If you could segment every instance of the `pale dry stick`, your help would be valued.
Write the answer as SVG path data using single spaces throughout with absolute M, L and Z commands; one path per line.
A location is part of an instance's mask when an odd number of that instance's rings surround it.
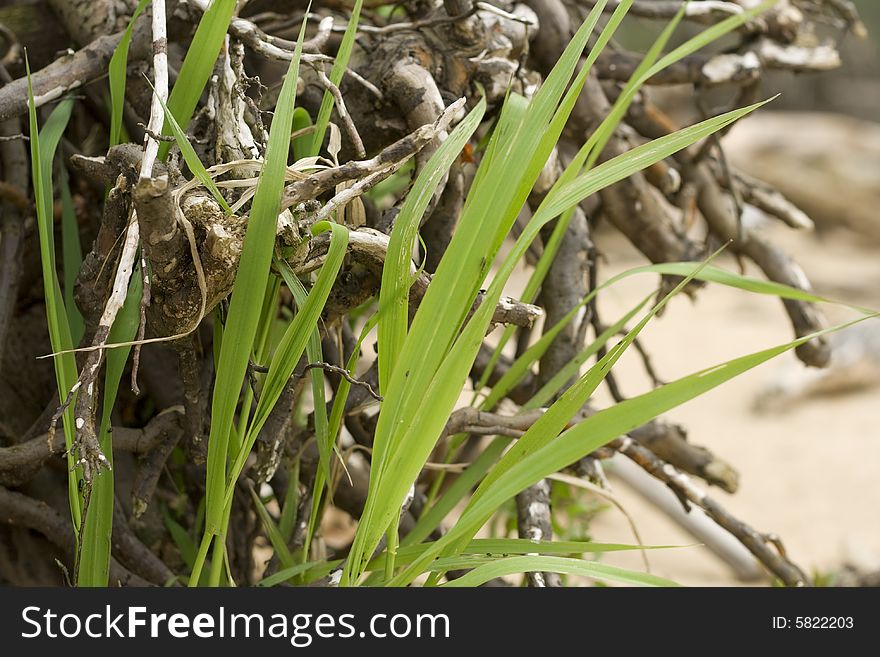
M 83 479 L 88 487 L 102 467 L 110 467 L 109 462 L 101 449 L 95 428 L 95 420 L 99 369 L 103 363 L 104 351 L 111 328 L 126 299 L 129 281 L 134 268 L 140 239 L 139 226 L 133 210 L 126 231 L 122 251 L 110 295 L 106 303 L 93 339 L 93 348 L 71 393 L 81 388 L 81 392 L 76 402 L 74 415 L 77 435 L 73 448 L 77 450 L 77 464 L 83 467 Z M 168 95 L 168 72 L 165 0 L 155 0 L 152 4 L 152 23 L 154 63 L 154 91 L 151 106 L 151 111 L 140 170 L 140 179 L 150 178 L 158 154 L 159 142 L 149 135 L 161 133 L 164 122 L 164 114 L 162 106 Z M 50 435 L 54 433 L 57 418 L 53 418 Z M 145 271 L 145 283 L 149 286 L 149 279 Z
M 313 67 L 321 84 L 333 96 L 338 114 L 355 149 L 357 156 L 362 159 L 366 157 L 366 153 L 363 142 L 351 117 L 348 111 L 340 90 L 327 76 L 322 65 L 318 64 Z
M 315 222 L 329 219 L 334 212 L 343 208 L 379 183 L 392 175 L 402 167 L 406 160 L 401 160 L 387 168 L 373 173 L 343 189 L 326 203 L 315 215 Z
M 551 486 L 547 479 L 543 478 L 516 494 L 516 512 L 517 534 L 520 539 L 525 539 L 535 543 L 542 541 L 552 541 L 553 537 L 551 502 Z M 550 571 L 532 571 L 525 573 L 525 581 L 529 587 L 538 588 L 556 588 L 562 586 L 561 576 L 557 573 Z M 538 551 L 527 553 L 532 556 L 537 556 Z
M 169 81 L 168 72 L 167 39 L 165 15 L 165 0 L 153 0 L 152 5 L 152 11 L 154 82 L 154 92 L 152 96 L 148 129 L 154 134 L 161 134 L 165 119 L 163 104 L 167 101 Z M 158 140 L 151 138 L 149 132 L 145 137 L 144 153 L 141 164 L 140 179 L 151 178 L 154 164 L 158 155 L 159 145 Z
M 744 10 L 742 6 L 729 1 L 719 0 L 704 0 L 700 2 L 693 2 L 686 5 L 684 18 L 700 23 L 711 24 L 733 15 L 741 14 Z M 648 2 L 642 1 L 634 3 L 629 11 L 634 16 L 659 20 L 668 20 L 673 18 L 680 10 L 684 2 L 680 0 L 653 0 Z M 605 6 L 605 12 L 611 12 L 619 6 L 621 0 L 613 0 Z M 586 0 L 590 6 L 595 6 L 597 0 Z
M 142 249 L 141 256 L 141 274 L 143 287 L 139 311 L 139 324 L 136 336 L 132 357 L 132 364 L 130 382 L 132 392 L 136 395 L 140 396 L 140 390 L 137 381 L 139 369 L 142 342 L 145 338 L 146 326 L 146 312 L 151 300 L 151 291 L 152 287 L 147 262 Z
M 303 44 L 303 50 L 309 52 L 319 52 L 326 44 L 333 30 L 334 20 L 332 16 L 326 16 L 320 20 L 316 33 L 313 37 Z
M 700 508 L 693 508 L 690 512 L 684 511 L 680 501 L 672 491 L 661 481 L 648 473 L 629 459 L 620 454 L 615 454 L 610 461 L 614 475 L 639 494 L 655 508 L 663 512 L 730 567 L 739 579 L 745 581 L 754 581 L 766 577 L 765 572 L 748 549 L 733 535 L 716 523 Z
M 506 11 L 500 8 L 485 2 L 476 2 L 474 5 L 475 9 L 489 13 L 508 20 L 522 24 L 528 27 L 538 28 L 537 26 L 532 20 Z

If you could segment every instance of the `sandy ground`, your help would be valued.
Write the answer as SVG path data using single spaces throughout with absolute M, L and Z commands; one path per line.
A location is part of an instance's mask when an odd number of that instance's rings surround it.
M 810 398 L 784 411 L 757 415 L 752 409 L 754 398 L 780 366 L 772 361 L 669 413 L 668 418 L 688 426 L 691 441 L 705 445 L 740 470 L 740 490 L 733 496 L 714 488 L 710 493 L 730 511 L 760 531 L 777 533 L 783 540 L 790 557 L 809 572 L 826 572 L 855 557 L 880 563 L 880 417 L 880 388 L 865 389 L 832 397 Z M 715 285 L 702 290 L 695 305 L 685 298 L 675 299 L 665 315 L 645 329 L 644 342 L 661 377 L 668 381 L 705 367 L 792 339 L 780 301 Z M 880 262 L 876 248 L 844 234 L 818 236 L 770 227 L 772 232 L 802 264 L 818 293 L 850 302 L 880 308 Z M 686 585 L 742 585 L 730 570 L 703 546 L 650 552 L 651 571 Z M 635 519 L 645 545 L 689 545 L 695 540 L 612 475 L 616 495 Z M 609 321 L 622 314 L 655 285 L 656 277 L 644 276 L 624 280 L 602 298 L 603 319 Z M 608 233 L 598 239 L 610 262 L 604 276 L 644 263 L 623 240 Z M 632 542 L 632 534 L 621 513 L 609 508 L 590 527 L 595 540 Z M 626 395 L 633 395 L 649 389 L 640 360 L 630 355 L 617 364 L 618 378 Z M 632 553 L 607 556 L 605 562 L 641 568 L 641 558 Z M 844 309 L 826 306 L 826 314 L 834 321 L 849 316 Z M 720 265 L 735 269 L 736 263 L 728 257 Z

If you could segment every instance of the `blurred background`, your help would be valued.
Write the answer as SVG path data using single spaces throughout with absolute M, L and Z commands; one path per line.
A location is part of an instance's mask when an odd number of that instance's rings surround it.
M 754 528 L 779 535 L 791 559 L 818 577 L 818 583 L 877 583 L 880 566 L 880 427 L 880 321 L 872 320 L 834 336 L 835 354 L 829 370 L 808 370 L 791 355 L 758 368 L 669 414 L 668 419 L 685 425 L 693 442 L 705 445 L 740 471 L 739 488 L 733 496 L 713 488 L 709 494 Z M 842 67 L 830 72 L 805 74 L 775 73 L 767 75 L 761 97 L 782 93 L 769 107 L 737 125 L 724 140 L 725 153 L 733 165 L 774 185 L 816 221 L 815 231 L 798 231 L 775 222 L 762 228 L 801 264 L 818 294 L 849 303 L 880 309 L 880 1 L 855 0 L 869 33 L 861 40 L 848 35 L 841 43 Z M 695 303 L 676 298 L 668 312 L 645 331 L 644 343 L 661 378 L 667 381 L 725 360 L 790 340 L 790 330 L 779 301 L 711 285 L 700 293 Z M 749 568 L 736 569 L 704 546 L 648 553 L 653 572 L 689 585 L 741 585 L 749 583 Z M 693 534 L 628 484 L 623 465 L 610 475 L 617 497 L 632 516 L 645 544 L 661 545 L 703 543 L 714 539 Z M 611 230 L 602 238 L 606 277 L 642 263 L 644 258 Z M 603 299 L 606 317 L 618 316 L 650 290 L 652 282 L 633 277 L 614 287 Z M 625 516 L 611 506 L 594 519 L 588 528 L 595 540 L 632 541 L 633 533 Z M 640 358 L 628 353 L 617 378 L 630 396 L 650 389 Z M 831 323 L 853 316 L 845 307 L 829 305 L 822 308 Z M 639 555 L 619 553 L 607 561 L 637 568 L 642 563 Z M 680 505 L 660 486 L 647 494 L 663 500 L 674 515 Z M 737 269 L 740 264 L 730 257 L 721 266 Z M 646 35 L 657 28 L 645 24 Z M 760 278 L 755 267 L 746 272 Z
M 776 106 L 777 110 L 787 110 L 833 112 L 873 121 L 880 121 L 880 3 L 876 0 L 852 0 L 868 30 L 868 38 L 861 40 L 849 37 L 841 43 L 842 67 L 831 73 L 794 75 L 775 74 L 767 77 L 768 86 L 783 94 Z

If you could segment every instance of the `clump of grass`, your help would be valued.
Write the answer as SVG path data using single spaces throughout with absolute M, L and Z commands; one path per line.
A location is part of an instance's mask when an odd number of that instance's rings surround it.
M 668 580 L 571 556 L 648 547 L 578 541 L 533 542 L 516 539 L 475 539 L 477 532 L 515 495 L 638 426 L 760 364 L 844 324 L 700 371 L 598 412 L 572 426 L 571 421 L 637 337 L 672 298 L 695 279 L 789 300 L 825 302 L 821 297 L 783 285 L 750 279 L 704 263 L 670 263 L 630 269 L 596 288 L 522 353 L 492 387 L 487 384 L 514 329 L 505 329 L 473 397 L 482 410 L 493 410 L 539 361 L 554 340 L 597 295 L 633 274 L 679 276 L 679 283 L 654 305 L 648 296 L 599 335 L 520 406 L 520 411 L 545 410 L 518 440 L 498 435 L 441 494 L 442 475 L 436 479 L 415 527 L 400 539 L 399 522 L 408 494 L 416 486 L 459 399 L 508 280 L 542 230 L 556 222 L 521 298 L 535 301 L 578 204 L 590 196 L 726 128 L 765 103 L 758 103 L 713 117 L 598 164 L 599 157 L 643 85 L 656 74 L 740 26 L 775 3 L 771 0 L 712 26 L 663 55 L 685 8 L 667 25 L 622 89 L 609 113 L 558 178 L 507 254 L 499 256 L 516 218 L 558 142 L 594 63 L 625 17 L 634 0 L 621 0 L 599 31 L 608 0 L 598 1 L 532 99 L 510 92 L 483 141 L 485 148 L 451 241 L 416 312 L 410 313 L 409 294 L 415 275 L 412 259 L 422 219 L 438 186 L 486 119 L 487 101 L 481 97 L 435 151 L 406 192 L 389 237 L 377 303 L 365 305 L 356 346 L 345 364 L 353 372 L 362 345 L 375 327 L 381 401 L 371 453 L 368 496 L 346 559 L 310 560 L 312 539 L 333 493 L 334 474 L 350 380 L 340 381 L 328 414 L 324 372 L 311 369 L 312 425 L 320 461 L 309 494 L 308 519 L 301 550 L 289 548 L 302 493 L 298 460 L 290 467 L 287 497 L 276 522 L 259 490 L 248 486 L 251 502 L 281 568 L 260 584 L 308 583 L 337 571 L 341 586 L 407 586 L 424 577 L 428 586 L 477 586 L 493 578 L 534 571 L 547 571 L 643 585 L 672 585 Z M 276 246 L 276 232 L 290 154 L 324 166 L 319 157 L 332 115 L 333 95 L 325 93 L 314 121 L 295 101 L 306 24 L 304 20 L 275 109 L 227 311 L 214 313 L 216 372 L 211 403 L 202 538 L 200 521 L 188 531 L 166 512 L 164 521 L 190 571 L 189 586 L 233 584 L 226 549 L 233 499 L 259 434 L 304 355 L 313 363 L 322 362 L 321 321 L 348 252 L 350 234 L 341 217 L 311 225 L 309 238 L 329 232 L 327 254 L 313 280 L 301 280 Z M 72 109 L 72 100 L 60 102 L 40 132 L 31 90 L 30 126 L 33 173 L 47 312 L 59 393 L 63 400 L 78 378 L 72 347 L 83 329 L 69 294 L 78 266 L 75 224 L 71 224 L 69 194 L 63 187 L 65 288 L 62 293 L 55 262 L 52 159 Z M 236 7 L 235 0 L 215 0 L 204 13 L 165 109 L 165 132 L 171 133 L 191 174 L 229 215 L 245 206 L 242 199 L 230 206 L 187 138 L 186 128 L 212 71 Z M 112 471 L 99 476 L 86 499 L 79 494 L 76 465 L 68 455 L 70 510 L 79 545 L 78 574 L 81 585 L 107 585 L 114 496 Z M 149 2 L 141 0 L 110 66 L 111 146 L 124 138 L 122 122 L 126 59 L 133 21 Z M 99 439 L 106 456 L 112 456 L 110 420 L 128 354 L 128 346 L 108 353 Z M 138 330 L 142 280 L 136 274 L 109 338 L 111 343 L 130 343 Z M 339 86 L 353 50 L 363 0 L 356 1 L 328 79 Z M 294 300 L 295 315 L 283 324 L 276 317 L 284 285 Z M 581 367 L 638 316 L 640 321 L 581 375 Z M 426 540 L 462 501 L 465 509 L 441 539 Z M 250 361 L 269 365 L 258 381 L 243 388 Z M 67 448 L 73 447 L 72 404 L 61 415 Z M 446 571 L 467 569 L 465 576 L 442 583 Z M 450 461 L 462 440 L 450 439 L 445 458 Z M 312 132 L 292 138 L 294 131 L 311 126 Z M 859 308 L 857 322 L 874 314 Z M 163 158 L 172 145 L 163 142 L 159 152 Z

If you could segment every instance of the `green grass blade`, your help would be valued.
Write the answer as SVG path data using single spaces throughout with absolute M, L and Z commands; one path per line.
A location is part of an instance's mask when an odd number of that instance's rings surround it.
M 404 539 L 403 544 L 407 545 L 424 540 L 480 481 L 488 470 L 500 457 L 506 447 L 513 439 L 499 435 L 456 479 L 439 500 L 421 515 L 416 525 Z M 638 305 L 611 326 L 578 355 L 574 362 L 569 364 L 540 389 L 532 399 L 522 407 L 523 411 L 542 406 L 550 398 L 573 376 L 577 374 L 579 367 L 626 324 L 650 299 L 652 295 L 647 297 Z M 502 397 L 506 386 L 502 385 L 503 378 L 493 388 L 483 405 L 485 409 L 492 408 Z M 535 353 L 529 350 L 513 364 L 525 365 L 525 361 L 540 358 L 540 349 Z
M 655 273 L 664 275 L 683 276 L 693 275 L 696 279 L 706 282 L 711 282 L 753 293 L 812 303 L 830 303 L 851 308 L 862 313 L 871 313 L 872 311 L 856 305 L 829 299 L 801 289 L 774 282 L 751 278 L 710 265 L 695 273 L 693 263 L 689 262 L 663 263 L 630 269 L 614 277 L 597 289 L 601 290 L 629 276 L 645 273 Z M 522 411 L 538 408 L 549 402 L 587 359 L 597 352 L 599 347 L 617 334 L 638 309 L 634 309 L 607 329 L 590 345 L 579 353 L 576 358 L 561 368 L 527 403 L 522 406 Z M 637 308 L 642 307 L 650 297 L 646 298 Z M 495 388 L 489 396 L 494 399 Z
M 99 440 L 102 451 L 108 459 L 110 468 L 100 473 L 93 482 L 90 501 L 83 528 L 81 554 L 78 572 L 78 586 L 106 587 L 108 583 L 114 503 L 114 477 L 112 449 L 111 415 L 131 347 L 122 347 L 107 351 Z M 140 303 L 143 290 L 142 277 L 136 269 L 130 280 L 127 296 L 111 328 L 108 340 L 112 343 L 131 341 L 135 339 L 140 323 Z
M 289 481 L 284 499 L 284 504 L 278 524 L 279 529 L 286 542 L 291 538 L 297 517 L 300 495 L 299 491 L 300 473 L 300 460 L 298 457 L 289 469 Z
M 641 395 L 602 410 L 566 431 L 533 453 L 526 456 L 517 464 L 513 464 L 505 474 L 497 479 L 498 485 L 486 490 L 486 497 L 494 500 L 486 505 L 491 506 L 514 481 L 514 487 L 537 471 L 544 472 L 523 488 L 544 476 L 565 467 L 579 458 L 611 440 L 678 406 L 759 365 L 816 337 L 844 328 L 867 318 L 860 318 L 778 346 L 735 359 L 700 371 Z M 481 499 L 479 507 L 485 503 Z M 579 453 L 585 447 L 587 451 Z
M 330 81 L 338 87 L 341 82 L 351 56 L 357 33 L 357 28 L 363 3 L 363 0 L 355 0 L 351 16 L 342 39 L 329 76 Z M 334 99 L 330 91 L 325 91 L 315 124 L 315 129 L 312 135 L 311 144 L 308 155 L 319 155 L 330 119 Z
M 637 147 L 626 153 L 602 164 L 557 189 L 552 195 L 548 195 L 541 209 L 550 216 L 556 216 L 592 194 L 627 177 L 633 173 L 659 161 L 730 125 L 746 115 L 766 104 L 767 100 L 714 117 Z
M 544 384 L 527 403 L 523 405 L 521 410 L 526 411 L 542 407 L 549 403 L 571 378 L 577 376 L 580 368 L 587 360 L 598 352 L 606 343 L 623 330 L 625 325 L 646 305 L 653 295 L 649 295 L 645 298 L 631 310 L 606 329 L 593 341 L 576 355 L 574 359 L 567 363 Z
M 389 460 L 388 470 L 395 472 L 396 477 L 385 485 L 391 489 L 380 492 L 386 499 L 401 500 L 406 492 L 407 482 L 412 480 L 420 470 L 456 401 L 490 322 L 492 313 L 505 284 L 528 245 L 536 236 L 544 224 L 595 191 L 620 180 L 719 129 L 759 106 L 755 105 L 708 120 L 679 132 L 649 143 L 603 164 L 569 182 L 554 186 L 543 202 L 503 263 L 479 307 L 458 338 L 452 350 L 423 396 L 432 401 L 430 410 L 418 408 L 412 417 L 412 426 L 418 427 L 422 440 L 418 451 L 395 449 Z M 381 413 L 377 430 L 377 439 L 382 425 Z M 386 507 L 383 512 L 390 514 L 391 510 Z
M 873 312 L 857 305 L 834 300 L 797 288 L 774 282 L 751 278 L 710 265 L 695 273 L 693 262 L 675 263 L 665 263 L 634 268 L 617 275 L 597 288 L 586 300 L 591 299 L 594 294 L 629 276 L 647 273 L 677 276 L 693 275 L 698 280 L 715 283 L 757 294 L 813 303 L 830 303 L 848 307 L 863 313 Z M 579 367 L 598 350 L 599 346 L 615 335 L 651 297 L 647 297 L 638 306 L 607 329 L 602 335 L 559 371 L 523 406 L 522 411 L 538 408 L 546 404 L 576 372 Z M 486 409 L 497 403 L 525 372 L 526 361 L 534 362 L 540 355 L 541 340 L 523 354 L 492 390 L 484 403 Z M 508 378 L 506 385 L 501 384 Z
M 477 105 L 446 139 L 428 161 L 409 192 L 391 231 L 379 294 L 378 360 L 380 391 L 384 391 L 388 386 L 396 357 L 402 349 L 407 332 L 408 322 L 408 298 L 412 277 L 412 255 L 421 218 L 438 184 L 481 122 L 487 104 L 483 97 Z
M 530 539 L 510 538 L 487 538 L 473 540 L 462 550 L 462 554 L 490 554 L 494 555 L 539 554 L 563 554 L 567 555 L 591 553 L 593 554 L 622 551 L 668 549 L 682 546 L 646 546 L 612 543 L 599 543 L 588 541 L 534 541 Z
M 596 562 L 555 556 L 526 555 L 499 559 L 475 568 L 463 576 L 443 584 L 444 587 L 476 587 L 494 578 L 526 572 L 554 572 L 563 574 L 584 576 L 602 580 L 607 580 L 644 586 L 678 586 L 675 582 L 653 575 L 629 570 Z
M 329 561 L 315 561 L 302 563 L 286 568 L 282 569 L 258 582 L 256 586 L 263 587 L 272 587 L 287 581 L 295 577 L 308 573 L 309 575 L 308 580 L 318 577 L 322 577 L 327 575 L 339 566 L 343 562 L 340 560 L 333 560 Z
M 108 73 L 111 101 L 111 111 L 110 142 L 111 147 L 121 143 L 123 131 L 123 114 L 127 74 L 127 59 L 135 21 L 149 4 L 150 0 L 140 0 L 125 31 L 118 47 L 111 58 L 108 68 Z
M 599 126 L 590 136 L 560 178 L 559 183 L 567 182 L 583 168 L 589 170 L 594 164 L 641 87 L 654 75 L 740 26 L 774 4 L 779 0 L 771 0 L 763 4 L 731 17 L 698 34 L 662 58 L 656 61 L 682 17 L 685 6 L 674 17 L 648 51 L 619 95 L 611 110 Z M 529 303 L 534 300 L 554 258 L 572 216 L 570 209 L 562 214 L 520 298 Z M 478 384 L 477 389 L 484 387 L 495 367 L 502 350 L 514 333 L 513 327 L 506 327 L 489 363 Z M 613 17 L 608 26 L 612 26 Z
M 780 2 L 778 0 L 766 0 L 766 1 L 708 27 L 663 57 L 645 73 L 644 78 L 648 79 L 674 63 L 717 40 L 728 33 L 750 21 L 758 15 L 768 10 Z
M 455 508 L 464 497 L 474 489 L 492 466 L 501 456 L 504 450 L 513 439 L 506 436 L 497 436 L 462 473 L 461 472 L 434 505 L 422 514 L 413 528 L 402 540 L 402 545 L 406 546 L 424 541 Z
M 82 251 L 76 214 L 70 191 L 67 170 L 63 163 L 60 168 L 61 174 L 62 245 L 63 273 L 64 282 L 63 295 L 73 344 L 79 344 L 85 331 L 84 320 L 74 300 L 74 291 L 76 280 L 82 264 Z
M 330 474 L 329 465 L 331 446 L 328 440 L 329 432 L 329 422 L 326 412 L 325 379 L 323 370 L 315 368 L 310 371 L 312 386 L 314 409 L 315 436 L 318 443 L 321 467 L 328 481 Z M 281 273 L 284 281 L 294 298 L 296 305 L 301 312 L 308 300 L 308 292 L 302 283 L 296 276 L 288 264 L 282 260 L 276 258 L 276 265 Z M 306 344 L 306 353 L 310 364 L 323 361 L 320 332 L 316 324 Z
M 227 214 L 232 214 L 232 210 L 228 204 L 193 148 L 185 134 L 166 104 L 158 94 L 154 94 L 161 104 L 165 117 L 166 124 L 170 130 L 190 171 L 211 193 L 214 198 Z
M 181 126 L 186 129 L 206 84 L 212 73 L 218 55 L 224 43 L 229 25 L 237 4 L 236 0 L 214 0 L 202 16 L 186 55 L 167 103 L 171 112 Z M 164 160 L 170 148 L 170 142 L 161 142 L 159 148 L 159 158 Z M 299 55 L 295 54 L 294 59 L 298 67 Z
M 818 295 L 812 292 L 771 281 L 758 279 L 738 274 L 712 265 L 708 265 L 694 276 L 699 280 L 719 284 L 757 294 L 773 296 L 783 299 L 797 300 L 812 303 L 830 303 L 851 308 L 865 314 L 873 314 L 873 310 L 856 305 Z M 681 262 L 677 263 L 663 263 L 635 268 L 627 271 L 627 275 L 646 273 L 652 273 L 675 276 L 686 275 L 687 270 L 693 270 L 693 263 Z M 618 276 L 614 280 L 621 280 Z
M 286 170 L 299 65 L 305 28 L 304 24 L 279 97 L 277 109 L 272 122 L 265 160 L 252 204 L 238 270 L 235 280 L 218 365 L 212 405 L 212 420 L 208 448 L 208 469 L 206 495 L 206 534 L 218 534 L 224 531 L 223 524 L 229 438 L 239 394 L 258 327 L 263 296 L 252 294 L 255 289 L 264 289 L 269 272 L 274 247 L 277 222 Z M 197 561 L 194 580 L 198 581 L 200 565 Z M 213 7 L 232 4 L 219 0 Z
M 163 520 L 166 527 L 185 564 L 191 569 L 195 562 L 197 551 L 197 547 L 188 533 L 169 513 L 167 509 L 163 507 Z
M 647 313 L 633 329 L 567 390 L 562 397 L 547 410 L 512 447 L 483 481 L 472 497 L 468 506 L 477 505 L 482 495 L 516 463 L 535 451 L 547 446 L 589 399 L 620 357 L 653 317 L 657 315 L 668 303 L 670 299 L 684 289 L 706 263 L 693 267 L 691 273 L 680 281 L 672 290 Z
M 309 373 L 312 388 L 314 433 L 319 450 L 319 473 L 315 480 L 308 526 L 302 551 L 303 558 L 309 553 L 311 538 L 315 530 L 324 499 L 323 492 L 325 484 L 331 480 L 330 465 L 331 452 L 335 442 L 336 435 L 331 433 L 326 408 L 325 377 L 323 370 L 314 367 Z M 298 308 L 302 310 L 308 300 L 308 292 L 285 261 L 276 259 L 276 264 L 280 269 L 285 282 L 293 295 Z M 311 332 L 305 349 L 309 363 L 323 362 L 320 332 L 316 324 Z
M 441 559 L 432 564 L 431 570 L 446 571 L 461 565 L 473 567 L 495 560 L 499 555 L 552 554 L 570 555 L 587 553 L 594 554 L 638 550 L 670 549 L 681 546 L 638 546 L 625 544 L 599 543 L 584 541 L 533 541 L 525 539 L 474 539 L 462 552 L 462 557 L 451 559 Z M 327 575 L 342 564 L 342 560 L 309 562 L 282 569 L 257 583 L 260 587 L 271 587 L 286 581 L 297 575 L 303 575 L 307 582 Z M 433 544 L 430 543 L 399 548 L 398 559 L 399 564 L 409 564 L 421 556 Z M 379 556 L 371 560 L 365 570 L 376 571 L 384 567 L 383 557 Z
M 686 12 L 686 4 L 683 4 L 673 18 L 666 26 L 639 63 L 614 103 L 609 113 L 589 138 L 579 154 L 577 166 L 582 166 L 587 169 L 593 166 L 629 108 L 637 93 L 650 76 L 659 72 L 676 61 L 674 58 L 665 57 L 660 65 L 654 65 Z
M 230 503 L 236 480 L 243 469 L 247 458 L 262 427 L 298 363 L 317 323 L 347 252 L 348 230 L 343 226 L 320 221 L 311 228 L 317 234 L 331 230 L 331 242 L 326 259 L 307 299 L 288 327 L 271 360 L 257 407 L 242 446 L 229 471 L 225 501 Z M 228 333 L 223 341 L 230 339 Z
M 585 66 L 572 82 L 571 77 L 605 3 L 599 3 L 578 31 L 510 134 L 494 134 L 487 149 L 492 167 L 484 174 L 479 172 L 463 209 L 458 227 L 415 316 L 390 379 L 376 429 L 369 494 L 341 583 L 346 585 L 355 581 L 383 533 L 399 512 L 401 502 L 443 427 L 454 400 L 449 399 L 453 378 L 431 385 L 445 377 L 441 367 L 450 360 L 469 371 L 470 362 L 446 357 L 504 238 L 554 147 L 588 72 Z M 444 396 L 440 404 L 430 391 L 444 385 Z
M 518 108 L 519 98 L 514 95 L 509 97 L 465 205 L 459 226 L 440 266 L 414 320 L 411 335 L 406 342 L 400 359 L 419 363 L 421 380 L 404 382 L 414 390 L 423 390 L 422 381 L 426 383 L 435 372 L 443 356 L 450 346 L 488 268 L 554 145 L 589 71 L 586 64 L 566 92 L 567 86 L 589 37 L 597 23 L 605 2 L 601 2 L 593 9 L 532 101 L 523 109 Z M 410 412 L 420 405 L 416 398 L 409 398 Z M 630 2 L 624 2 L 615 15 L 624 13 Z M 380 439 L 376 447 L 381 458 L 384 443 Z M 486 235 L 493 235 L 490 247 L 486 249 Z M 445 322 L 436 322 L 435 317 L 443 317 Z
M 266 361 L 270 347 L 269 338 L 277 312 L 280 288 L 280 278 L 272 274 L 267 281 L 252 357 L 254 363 L 261 364 Z M 254 387 L 249 385 L 244 387 L 244 394 L 240 408 L 251 409 L 255 394 Z M 237 436 L 244 436 L 247 432 L 247 426 L 250 419 L 250 413 L 240 413 L 237 428 Z M 231 444 L 232 451 L 236 452 L 241 447 L 237 441 Z M 256 375 L 257 390 L 259 390 L 260 375 Z
M 335 442 L 342 427 L 344 416 L 345 405 L 351 389 L 351 383 L 345 379 L 341 379 L 334 398 L 329 421 L 330 425 L 330 434 Z M 353 374 L 358 362 L 362 345 L 364 341 L 372 330 L 378 324 L 378 315 L 373 315 L 365 324 L 363 328 L 353 351 L 346 364 L 346 369 Z
M 40 132 L 36 147 L 32 146 L 32 156 L 37 148 L 37 162 L 40 168 L 40 181 L 42 194 L 36 197 L 36 201 L 41 205 L 43 213 L 49 220 L 53 230 L 49 236 L 54 260 L 55 247 L 54 238 L 54 199 L 53 164 L 56 151 L 70 118 L 73 107 L 73 100 L 65 99 L 58 103 Z M 31 128 L 36 127 L 36 116 Z
M 308 133 L 292 138 L 291 143 L 294 161 L 310 156 L 311 150 L 311 133 Z M 299 107 L 295 109 L 292 129 L 294 133 L 312 126 L 312 121 L 310 115 L 304 108 Z
M 44 135 L 40 133 L 36 113 L 29 64 L 25 58 L 28 81 L 28 99 L 32 178 L 35 198 L 45 302 L 50 341 L 54 353 L 62 352 L 53 357 L 59 399 L 64 401 L 76 382 L 78 375 L 74 354 L 68 351 L 74 347 L 56 269 L 54 245 L 53 192 L 51 170 L 54 152 L 72 107 L 72 101 L 64 101 L 58 105 L 50 118 L 55 117 L 52 131 Z M 74 531 L 78 533 L 81 523 L 81 502 L 78 490 L 78 473 L 73 456 L 68 451 L 68 495 Z M 73 417 L 75 396 L 62 415 L 62 425 L 68 450 L 72 446 L 75 436 Z
M 447 414 L 433 425 L 427 424 L 437 419 L 416 414 L 416 425 L 423 434 L 438 436 L 453 407 L 490 322 L 493 310 L 509 277 L 530 243 L 537 235 L 544 224 L 595 191 L 614 183 L 710 134 L 756 108 L 760 104 L 722 115 L 644 145 L 605 163 L 567 183 L 556 185 L 547 196 L 501 266 L 482 303 L 460 335 L 452 351 L 456 355 L 448 357 L 427 392 L 434 410 L 440 409 Z M 430 443 L 424 452 L 404 454 L 399 450 L 389 459 L 391 468 L 399 477 L 387 484 L 393 490 L 383 493 L 394 499 L 403 499 L 407 477 L 399 476 L 404 472 L 409 475 L 410 469 L 420 470 L 434 443 Z

